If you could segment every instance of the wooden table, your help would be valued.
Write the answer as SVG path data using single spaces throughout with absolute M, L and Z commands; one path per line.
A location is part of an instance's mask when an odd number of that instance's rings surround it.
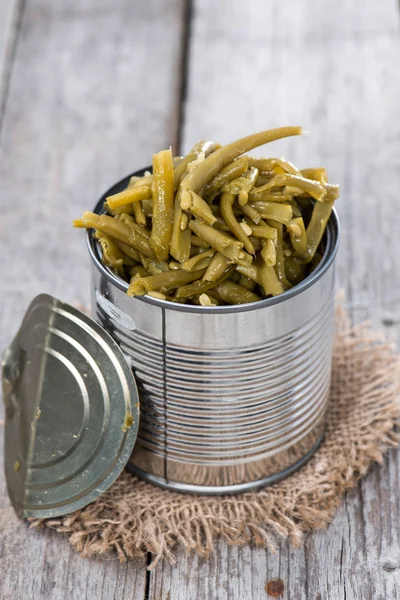
M 337 275 L 354 321 L 367 317 L 393 337 L 399 330 L 400 280 L 399 260 L 400 154 L 400 18 L 397 0 L 376 1 L 256 0 L 146 0 L 0 0 L 0 134 L 1 350 L 9 343 L 31 298 L 44 291 L 71 303 L 88 301 L 88 259 L 82 234 L 71 228 L 71 220 L 91 206 L 108 185 L 135 169 L 150 163 L 152 152 L 168 145 L 185 151 L 197 139 L 211 137 L 224 143 L 252 131 L 285 124 L 302 124 L 311 135 L 274 144 L 273 153 L 286 156 L 301 166 L 327 165 L 332 180 L 343 187 L 338 207 L 343 228 Z M 400 599 L 400 553 L 399 452 L 392 451 L 380 467 L 374 466 L 358 487 L 346 497 L 329 529 L 306 536 L 302 548 L 294 549 L 283 539 L 276 554 L 253 548 L 228 548 L 222 541 L 209 561 L 177 551 L 175 568 L 163 563 L 150 573 L 146 571 L 146 559 L 121 564 L 115 559 L 83 561 L 62 537 L 48 531 L 32 532 L 13 515 L 2 478 L 0 484 L 1 523 L 8 523 L 0 535 L 0 600 L 241 599 L 266 599 L 265 583 L 279 577 L 286 584 L 283 598 L 294 600 Z

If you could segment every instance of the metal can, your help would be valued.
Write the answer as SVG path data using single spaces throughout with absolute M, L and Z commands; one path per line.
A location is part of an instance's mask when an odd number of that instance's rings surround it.
M 132 368 L 138 385 L 141 408 L 141 417 L 137 442 L 127 467 L 140 477 L 168 489 L 203 494 L 235 493 L 262 487 L 286 476 L 303 465 L 316 449 L 322 439 L 330 385 L 335 289 L 334 280 L 334 264 L 339 242 L 339 221 L 334 210 L 327 227 L 324 254 L 317 268 L 303 282 L 279 296 L 246 305 L 207 307 L 177 304 L 149 297 L 131 298 L 126 295 L 127 284 L 102 264 L 97 242 L 89 231 L 88 246 L 92 261 L 92 308 L 94 317 L 119 345 Z M 106 192 L 94 210 L 101 213 L 105 197 L 124 188 L 128 182 L 127 178 Z

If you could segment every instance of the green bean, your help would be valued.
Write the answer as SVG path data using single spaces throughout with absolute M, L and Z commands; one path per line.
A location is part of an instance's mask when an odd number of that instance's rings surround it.
M 112 269 L 123 279 L 125 279 L 125 275 L 123 263 L 123 257 L 121 252 L 111 238 L 103 233 L 97 232 L 96 235 L 102 250 L 102 256 L 104 264 Z
M 185 210 L 189 210 L 193 215 L 199 218 L 204 220 L 207 224 L 212 225 L 216 222 L 216 218 L 213 213 L 209 205 L 199 195 L 192 191 L 188 190 L 183 190 L 181 194 L 181 208 Z
M 220 204 L 222 216 L 225 222 L 237 239 L 242 242 L 246 250 L 250 254 L 254 254 L 255 252 L 254 248 L 248 237 L 239 224 L 234 215 L 232 208 L 235 197 L 232 193 L 223 193 Z
M 303 218 L 299 217 L 300 218 L 293 218 L 289 225 L 288 229 L 292 245 L 295 251 L 302 255 L 306 252 L 307 246 L 307 237 L 304 223 Z
M 169 271 L 169 267 L 167 263 L 163 261 L 158 261 L 154 259 L 151 259 L 141 254 L 141 261 L 144 267 L 148 272 L 148 273 L 152 275 L 156 275 L 160 273 Z
M 235 267 L 232 264 L 222 275 L 219 280 L 210 282 L 202 280 L 197 280 L 192 283 L 178 287 L 175 294 L 175 298 L 178 300 L 186 299 L 195 297 L 197 295 L 207 292 L 212 289 L 213 291 L 215 285 L 227 279 L 233 272 Z
M 129 286 L 127 293 L 130 296 L 144 295 L 151 291 L 157 291 L 163 293 L 169 292 L 174 289 L 199 279 L 204 275 L 205 269 L 191 272 L 180 270 L 174 270 L 143 278 L 134 282 L 134 283 Z
M 244 156 L 230 163 L 218 172 L 209 183 L 207 183 L 202 192 L 203 197 L 210 195 L 216 194 L 225 184 L 238 177 L 247 171 L 248 167 L 248 156 Z
M 154 253 L 149 244 L 149 241 L 126 224 L 106 215 L 98 215 L 86 211 L 83 216 L 82 219 L 87 228 L 95 228 L 112 237 L 113 239 L 121 241 L 137 250 L 147 256 L 151 258 L 155 257 Z
M 150 199 L 146 199 L 142 201 L 142 203 L 143 211 L 146 217 L 152 217 L 153 207 L 152 202 Z
M 145 226 L 147 224 L 145 215 L 143 211 L 142 204 L 140 201 L 139 202 L 135 202 L 133 205 L 133 213 L 137 224 Z
M 285 292 L 281 282 L 279 280 L 274 267 L 273 266 L 269 266 L 263 261 L 261 261 L 259 268 L 261 284 L 262 287 L 266 296 L 270 295 L 275 296 Z
M 240 285 L 251 291 L 252 291 L 255 289 L 256 283 L 251 279 L 250 278 L 243 275 L 240 276 L 239 285 Z
M 124 213 L 122 213 L 119 218 L 121 222 L 126 223 L 129 227 L 133 229 L 139 234 L 143 236 L 147 239 L 150 239 L 150 232 L 145 226 L 137 224 L 132 216 L 128 214 Z
M 296 218 L 298 218 L 302 217 L 302 214 L 299 206 L 297 202 L 293 197 L 289 204 L 292 208 L 293 212 L 293 216 Z
M 315 254 L 323 236 L 327 224 L 331 215 L 334 201 L 322 203 L 316 202 L 314 206 L 310 222 L 306 230 L 307 240 L 307 247 L 306 252 L 302 255 L 302 259 L 307 263 L 311 261 Z
M 216 252 L 211 261 L 203 277 L 203 281 L 207 281 L 214 282 L 218 280 L 223 274 L 231 263 L 230 259 L 225 256 L 219 252 Z
M 325 184 L 326 195 L 325 200 L 326 201 L 333 201 L 339 198 L 340 190 L 339 185 L 327 184 Z
M 253 188 L 252 192 L 249 195 L 249 201 L 252 202 L 263 201 L 280 203 L 284 203 L 290 201 L 293 197 L 291 195 L 285 192 L 271 192 L 270 190 L 258 192 L 263 189 L 261 188 Z
M 137 275 L 141 278 L 149 276 L 149 274 L 147 270 L 141 265 L 135 265 L 129 269 L 129 273 L 131 277 L 133 277 Z
M 181 193 L 179 189 L 175 197 L 173 217 L 172 233 L 170 247 L 170 253 L 176 261 L 183 262 L 189 259 L 191 246 L 191 232 L 189 228 L 182 230 L 181 225 L 182 212 L 181 205 Z
M 291 206 L 286 204 L 280 204 L 272 202 L 265 202 L 261 201 L 250 204 L 254 208 L 255 208 L 262 218 L 270 219 L 275 220 L 284 224 L 288 226 L 293 216 L 293 211 Z
M 114 240 L 115 243 L 120 250 L 127 256 L 132 260 L 139 262 L 141 261 L 141 256 L 139 252 L 127 244 L 124 243 L 118 240 Z
M 174 190 L 172 154 L 170 149 L 162 151 L 157 154 L 153 155 L 153 184 L 152 188 L 153 198 L 153 206 L 152 229 L 150 239 L 150 245 L 154 251 L 158 260 L 166 261 L 169 255 L 172 231 L 172 227 L 174 208 Z
M 151 192 L 150 188 L 146 186 L 140 187 L 130 187 L 123 191 L 113 195 L 106 198 L 107 203 L 110 208 L 113 209 L 132 203 L 137 202 L 141 200 L 151 198 Z
M 296 257 L 290 256 L 285 258 L 285 269 L 286 275 L 288 279 L 293 285 L 297 285 L 299 283 L 305 278 L 306 274 L 306 265 L 296 258 Z
M 276 253 L 276 259 L 275 270 L 279 280 L 285 288 L 287 281 L 285 271 L 283 249 L 283 225 L 279 222 L 272 220 L 267 222 L 268 226 L 269 226 L 275 229 L 277 234 Z
M 257 284 L 261 285 L 261 282 L 259 266 L 253 263 L 248 267 L 244 267 L 239 265 L 236 267 L 236 271 L 242 275 L 245 276 L 253 281 Z
M 128 204 L 112 209 L 109 207 L 107 202 L 104 202 L 104 211 L 108 214 L 112 214 L 110 215 L 119 217 L 118 216 L 123 213 L 129 214 L 133 214 L 133 204 Z M 147 201 L 142 201 L 145 202 Z
M 179 165 L 174 168 L 174 188 L 175 192 L 178 189 L 180 182 L 186 171 L 188 164 L 194 161 L 199 156 L 195 152 L 191 152 L 183 158 L 179 164 Z
M 193 234 L 191 236 L 191 245 L 195 247 L 204 248 L 202 249 L 207 249 L 209 248 L 209 244 L 208 243 L 197 236 Z
M 323 167 L 318 167 L 320 168 L 315 168 L 301 169 L 301 175 L 307 179 L 315 180 L 324 185 L 328 182 L 328 178 L 326 169 Z
M 220 148 L 207 157 L 198 167 L 182 179 L 181 186 L 182 189 L 191 189 L 197 193 L 223 168 L 241 155 L 256 147 L 278 139 L 294 135 L 300 135 L 302 131 L 300 127 L 284 127 L 261 132 L 245 137 Z
M 256 193 L 260 195 L 265 191 L 271 190 L 272 188 L 288 186 L 294 186 L 309 193 L 314 198 L 319 201 L 323 201 L 326 194 L 325 188 L 318 182 L 307 179 L 301 176 L 288 174 L 277 174 L 270 181 L 263 186 L 255 189 Z
M 212 249 L 200 253 L 192 257 L 183 263 L 181 264 L 181 268 L 186 271 L 190 271 L 202 269 L 208 267 L 216 251 Z
M 254 302 L 258 301 L 261 299 L 258 295 L 246 288 L 238 284 L 231 281 L 225 281 L 220 283 L 215 286 L 215 289 L 222 299 L 225 302 L 229 304 L 242 304 Z
M 240 206 L 244 206 L 247 202 L 249 197 L 249 193 L 253 187 L 257 179 L 258 175 L 258 171 L 255 167 L 251 167 L 248 171 L 239 177 L 225 184 L 222 189 L 223 192 L 231 194 L 238 194 L 238 202 Z
M 256 225 L 260 223 L 261 219 L 261 217 L 259 213 L 253 207 L 248 204 L 245 205 L 241 207 L 241 211 L 253 221 Z
M 261 251 L 261 255 L 264 261 L 267 266 L 271 267 L 275 266 L 276 262 L 276 249 L 274 244 L 272 240 L 271 239 L 267 239 L 262 250 Z
M 267 225 L 256 226 L 252 224 L 251 227 L 252 231 L 252 235 L 257 238 L 271 239 L 275 243 L 273 244 L 277 245 L 277 239 L 278 241 L 277 233 L 277 229 L 273 227 L 270 227 Z
M 199 220 L 196 219 L 189 222 L 189 226 L 192 231 L 211 246 L 229 258 L 232 258 L 229 254 L 233 253 L 236 260 L 239 256 L 239 254 L 242 250 L 244 244 L 213 228 Z M 232 248 L 232 252 L 226 253 L 226 248 Z

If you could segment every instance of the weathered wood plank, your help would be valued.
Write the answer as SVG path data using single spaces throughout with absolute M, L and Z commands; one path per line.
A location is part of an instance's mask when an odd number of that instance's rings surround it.
M 338 283 L 345 289 L 347 305 L 355 321 L 367 318 L 393 336 L 399 335 L 400 273 L 396 262 L 400 249 L 394 216 L 397 212 L 398 196 L 400 122 L 397 115 L 400 102 L 400 76 L 398 62 L 400 46 L 398 5 L 395 0 L 379 4 L 341 1 L 334 3 L 259 1 L 254 2 L 198 0 L 194 5 L 189 70 L 190 76 L 184 113 L 183 150 L 187 150 L 195 140 L 211 136 L 223 143 L 252 131 L 284 124 L 301 124 L 311 133 L 307 137 L 278 142 L 266 150 L 269 154 L 284 155 L 302 166 L 324 164 L 335 182 L 342 185 L 342 199 L 337 203 L 342 225 L 342 241 L 338 261 Z M 229 549 L 220 541 L 216 554 L 209 563 L 178 553 L 176 569 L 163 565 L 151 575 L 150 598 L 165 599 L 197 597 L 225 599 L 240 598 L 266 598 L 265 582 L 281 578 L 286 589 L 281 597 L 287 600 L 392 600 L 400 597 L 399 486 L 399 452 L 392 451 L 387 457 L 382 468 L 375 466 L 357 489 L 350 493 L 328 530 L 307 535 L 303 548 L 292 549 L 287 542 L 282 542 L 276 555 L 256 549 Z
M 6 85 L 7 75 L 9 71 L 12 52 L 12 48 L 16 31 L 15 25 L 18 9 L 18 0 L 3 0 L 0 4 L 0 121 L 3 110 L 4 102 L 3 97 Z
M 0 223 L 0 269 L 2 304 L 0 315 L 0 354 L 15 333 L 26 307 L 37 293 L 48 292 L 66 301 L 86 303 L 89 297 L 88 264 L 83 233 L 72 229 L 70 221 L 92 206 L 105 188 L 134 169 L 149 163 L 154 149 L 167 146 L 177 139 L 177 99 L 179 95 L 183 0 L 157 0 L 141 3 L 124 0 L 28 0 L 25 7 L 8 87 L 8 98 L 2 126 L 0 150 L 0 204 L 2 213 Z M 26 526 L 15 518 L 6 494 L 4 477 L 0 477 L 1 523 L 8 524 L 0 536 L 0 598 L 6 600 L 68 599 L 105 600 L 139 599 L 145 597 L 146 573 L 144 560 L 120 565 L 116 559 L 101 561 L 82 560 L 62 537 L 50 532 L 28 533 Z M 3 430 L 0 426 L 0 455 L 3 451 Z

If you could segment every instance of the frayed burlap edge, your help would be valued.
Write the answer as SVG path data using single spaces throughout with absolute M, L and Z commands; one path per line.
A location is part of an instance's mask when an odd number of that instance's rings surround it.
M 300 545 L 303 532 L 324 527 L 331 521 L 344 493 L 357 484 L 373 462 L 381 463 L 385 451 L 399 444 L 399 436 L 394 432 L 399 416 L 399 357 L 393 354 L 393 347 L 371 331 L 366 324 L 351 328 L 344 310 L 338 309 L 336 316 L 336 322 L 331 393 L 325 438 L 320 448 L 303 468 L 285 480 L 263 490 L 235 496 L 207 497 L 185 495 L 162 490 L 135 478 L 125 472 L 100 499 L 81 510 L 62 518 L 32 521 L 30 526 L 36 528 L 44 525 L 68 536 L 69 541 L 82 556 L 104 555 L 111 550 L 116 551 L 121 561 L 151 552 L 153 558 L 150 569 L 164 558 L 174 563 L 174 549 L 179 545 L 188 552 L 193 551 L 206 557 L 213 551 L 215 539 L 221 538 L 232 545 L 252 544 L 274 550 L 277 536 L 289 537 L 294 545 Z

